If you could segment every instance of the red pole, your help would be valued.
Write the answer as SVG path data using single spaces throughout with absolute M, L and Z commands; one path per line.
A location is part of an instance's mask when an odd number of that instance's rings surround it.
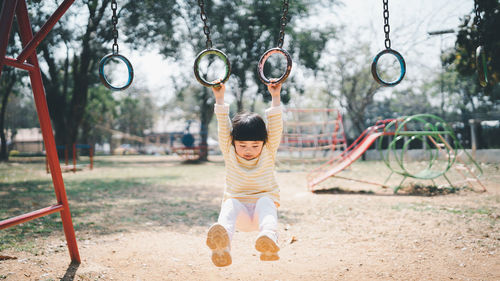
M 4 0 L 2 4 L 0 17 L 0 78 L 3 66 L 10 35 L 10 31 L 12 27 L 13 18 L 15 9 L 17 4 L 17 0 Z
M 36 107 L 48 158 L 52 179 L 57 200 L 63 207 L 60 213 L 70 256 L 73 262 L 81 262 L 72 221 L 67 197 L 65 189 L 58 157 L 46 100 L 42 78 L 36 52 L 31 52 L 28 58 L 28 63 L 32 64 L 36 69 L 29 72 Z M 19 1 L 16 12 L 17 17 L 17 21 L 19 25 L 21 41 L 25 47 L 33 37 L 27 7 L 25 1 Z
M 51 30 L 54 26 L 64 14 L 71 5 L 73 4 L 74 0 L 65 0 L 56 10 L 41 28 L 35 35 L 31 37 L 31 39 L 24 47 L 24 48 L 17 58 L 17 61 L 24 62 L 26 59 L 35 49 Z
M 93 168 L 93 146 L 92 144 L 88 145 L 90 146 L 89 152 L 90 162 L 90 170 L 94 169 Z

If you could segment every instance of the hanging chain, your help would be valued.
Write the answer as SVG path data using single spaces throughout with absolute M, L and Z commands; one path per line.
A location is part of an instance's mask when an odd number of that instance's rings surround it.
M 119 49 L 117 41 L 118 37 L 118 31 L 116 26 L 118 21 L 118 18 L 116 13 L 117 9 L 117 4 L 116 0 L 112 0 L 111 3 L 111 8 L 113 12 L 112 18 L 111 19 L 113 26 L 112 32 L 114 41 L 112 48 L 113 54 L 118 54 Z
M 211 49 L 212 47 L 212 42 L 210 38 L 210 30 L 207 23 L 207 18 L 204 7 L 204 1 L 202 0 L 198 0 L 198 4 L 200 8 L 200 16 L 204 24 L 203 31 L 207 38 L 206 43 L 206 47 L 207 49 Z
M 287 24 L 287 16 L 289 5 L 289 0 L 284 0 L 283 3 L 283 14 L 280 20 L 280 31 L 278 45 L 279 48 L 282 48 L 284 41 L 285 32 L 285 28 Z
M 478 35 L 478 42 L 481 46 L 483 42 L 482 43 L 481 25 L 481 15 L 479 9 L 479 5 L 477 0 L 475 0 L 474 3 L 475 16 L 474 19 L 474 24 L 476 27 Z
M 390 49 L 391 47 L 391 42 L 389 38 L 390 27 L 389 24 L 389 17 L 388 0 L 383 0 L 383 7 L 384 25 L 385 41 L 385 45 L 386 49 Z

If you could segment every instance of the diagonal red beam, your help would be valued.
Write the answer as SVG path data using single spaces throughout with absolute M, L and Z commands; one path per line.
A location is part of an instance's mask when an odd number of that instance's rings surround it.
M 64 208 L 63 205 L 59 204 L 58 205 L 54 205 L 35 211 L 18 216 L 8 219 L 1 221 L 0 222 L 0 230 L 29 221 L 40 217 L 60 211 Z
M 35 35 L 26 45 L 22 51 L 17 58 L 17 61 L 24 62 L 40 43 L 51 30 L 54 26 L 65 13 L 70 6 L 72 5 L 75 0 L 65 0 L 56 10 L 50 17 L 47 21 Z
M 3 62 L 5 63 L 3 64 L 10 66 L 26 70 L 31 71 L 35 70 L 35 67 L 31 64 L 24 62 L 26 63 L 21 63 L 16 60 L 11 58 L 5 57 Z
M 9 40 L 10 32 L 12 25 L 14 14 L 17 4 L 17 0 L 4 0 L 0 8 L 0 49 L 0 78 L 4 62 L 4 57 L 5 57 Z

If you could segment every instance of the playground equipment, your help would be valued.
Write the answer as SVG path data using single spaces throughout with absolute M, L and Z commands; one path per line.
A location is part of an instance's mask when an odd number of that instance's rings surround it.
M 391 42 L 389 36 L 390 31 L 389 18 L 388 0 L 383 0 L 383 7 L 384 25 L 385 41 L 385 45 L 386 49 L 378 53 L 375 57 L 372 63 L 371 67 L 371 71 L 374 79 L 380 84 L 384 86 L 394 86 L 400 83 L 404 77 L 406 72 L 406 67 L 404 59 L 400 53 L 392 49 L 391 48 Z M 400 64 L 400 73 L 399 77 L 395 80 L 390 82 L 384 81 L 380 76 L 377 69 L 378 62 L 381 56 L 386 54 L 390 54 L 396 57 Z
M 441 176 L 453 187 L 454 186 L 446 174 L 452 167 L 464 178 L 464 182 L 469 185 L 474 182 L 478 184 L 483 192 L 487 190 L 476 175 L 482 173 L 481 168 L 463 148 L 455 136 L 452 129 L 442 118 L 429 114 L 420 114 L 412 116 L 395 119 L 380 120 L 373 126 L 366 129 L 342 154 L 309 173 L 307 178 L 309 191 L 315 191 L 320 183 L 331 177 L 346 179 L 385 187 L 388 180 L 395 173 L 403 177 L 402 181 L 394 188 L 394 192 L 398 192 L 406 178 L 411 178 L 423 180 L 430 180 L 435 184 L 434 179 Z M 383 184 L 357 179 L 343 177 L 338 175 L 342 171 L 348 167 L 362 155 L 378 138 L 378 147 L 381 152 L 382 159 L 391 172 Z M 410 169 L 404 159 L 410 144 L 418 139 L 424 146 L 424 151 L 427 156 L 427 163 L 423 169 L 417 170 Z M 389 136 L 393 139 L 389 143 L 386 150 L 382 150 L 383 136 Z M 463 159 L 464 157 L 473 165 L 472 169 Z M 401 150 L 397 150 L 399 144 Z
M 182 147 L 172 147 L 172 151 L 178 155 L 185 160 L 197 160 L 201 157 L 203 153 L 207 153 L 208 146 L 204 145 L 194 145 L 196 141 L 194 136 L 190 132 L 190 127 L 192 122 L 190 119 L 187 124 L 183 134 L 182 133 L 181 141 L 183 145 Z
M 94 153 L 92 145 L 84 144 L 78 144 L 74 143 L 72 147 L 72 163 L 71 167 L 68 163 L 69 158 L 68 155 L 68 146 L 66 145 L 62 145 L 56 146 L 57 150 L 64 150 L 65 160 L 65 165 L 60 167 L 64 170 L 67 171 L 73 171 L 74 174 L 77 170 L 77 168 L 82 168 L 82 165 L 78 166 L 77 163 L 77 150 L 80 149 L 88 149 L 89 153 L 89 158 L 90 162 L 88 166 L 91 171 L 93 168 L 93 155 Z M 46 169 L 47 173 L 50 173 L 48 162 L 48 158 L 46 156 Z
M 114 91 L 119 91 L 127 89 L 131 84 L 133 80 L 134 75 L 133 68 L 129 60 L 124 56 L 119 53 L 119 48 L 117 43 L 118 35 L 118 31 L 116 27 L 118 20 L 116 12 L 117 8 L 117 4 L 116 0 L 112 0 L 111 3 L 112 12 L 113 12 L 112 18 L 113 30 L 112 30 L 114 42 L 112 46 L 112 53 L 108 54 L 102 58 L 99 64 L 99 76 L 102 83 L 108 88 Z M 107 62 L 112 60 L 117 59 L 123 61 L 127 67 L 128 71 L 128 79 L 126 83 L 122 86 L 113 86 L 109 81 L 106 76 L 104 72 L 104 68 Z
M 207 87 L 218 87 L 221 83 L 225 83 L 229 78 L 231 71 L 230 63 L 225 53 L 212 47 L 212 41 L 210 37 L 210 30 L 207 22 L 207 18 L 204 7 L 205 7 L 204 0 L 198 0 L 198 4 L 200 8 L 200 16 L 204 24 L 203 31 L 206 37 L 206 49 L 198 54 L 194 62 L 194 74 L 198 82 Z M 280 33 L 277 47 L 269 49 L 262 55 L 257 65 L 257 70 L 259 78 L 264 84 L 279 84 L 284 82 L 288 77 L 291 71 L 292 65 L 292 60 L 290 55 L 283 47 L 285 33 L 285 29 L 287 22 L 287 16 L 289 4 L 289 0 L 283 0 L 283 14 L 280 20 Z M 223 61 L 225 65 L 225 73 L 224 77 L 216 82 L 210 82 L 208 81 L 200 75 L 200 65 L 201 59 L 208 55 L 215 55 Z M 280 54 L 284 56 L 287 62 L 286 71 L 277 79 L 270 79 L 265 76 L 264 71 L 264 66 L 269 57 L 274 54 Z
M 210 38 L 210 31 L 209 27 L 207 23 L 207 18 L 204 7 L 204 0 L 199 0 L 198 4 L 200 8 L 200 16 L 204 24 L 203 31 L 206 36 L 206 49 L 199 53 L 196 58 L 194 64 L 194 73 L 196 78 L 200 83 L 206 87 L 218 87 L 221 83 L 225 83 L 229 78 L 231 72 L 231 68 L 230 63 L 225 53 L 219 50 L 212 47 L 212 41 Z M 223 61 L 225 65 L 225 74 L 223 78 L 218 82 L 214 83 L 208 81 L 201 76 L 199 72 L 199 65 L 202 58 L 207 55 L 215 55 Z
M 285 33 L 285 29 L 287 22 L 287 16 L 289 5 L 289 0 L 283 0 L 283 14 L 280 20 L 280 31 L 279 35 L 278 46 L 274 48 L 267 50 L 261 57 L 258 63 L 257 68 L 260 80 L 266 85 L 271 84 L 279 84 L 284 82 L 290 74 L 292 66 L 292 60 L 290 55 L 283 47 Z M 285 71 L 277 80 L 272 80 L 266 77 L 264 73 L 264 67 L 265 63 L 271 55 L 276 53 L 282 55 L 286 58 L 287 66 Z
M 50 169 L 56 197 L 57 204 L 8 219 L 0 221 L 0 230 L 7 228 L 47 215 L 58 212 L 60 213 L 69 252 L 72 262 L 80 263 L 80 257 L 77 244 L 69 206 L 63 180 L 56 147 L 49 115 L 41 73 L 36 52 L 36 48 L 72 4 L 75 0 L 64 0 L 35 35 L 33 35 L 26 2 L 22 0 L 4 0 L 1 5 L 0 20 L 0 77 L 4 65 L 10 66 L 22 69 L 27 70 L 29 74 L 36 107 L 47 155 L 47 159 Z M 20 38 L 22 43 L 23 49 L 16 59 L 5 57 L 11 29 L 14 18 L 14 14 L 16 14 Z
M 188 146 L 180 147 L 175 147 L 173 148 L 173 152 L 175 153 L 185 160 L 189 160 L 192 161 L 200 159 L 201 156 L 204 151 L 207 151 L 207 146 L 203 146 L 199 145 L 201 146 L 197 146 L 187 147 Z
M 285 118 L 282 142 L 280 146 L 278 156 L 281 163 L 291 163 L 295 162 L 306 163 L 323 162 L 332 158 L 335 152 L 346 150 L 346 138 L 343 126 L 342 116 L 337 109 L 327 108 L 289 108 L 284 111 Z

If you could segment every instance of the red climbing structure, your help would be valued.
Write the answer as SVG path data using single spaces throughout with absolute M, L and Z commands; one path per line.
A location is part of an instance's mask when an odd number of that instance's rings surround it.
M 346 138 L 343 126 L 342 115 L 337 109 L 331 108 L 287 108 L 284 112 L 283 136 L 278 155 L 280 162 L 285 163 L 316 163 L 328 160 L 333 157 L 334 153 L 339 153 L 347 148 L 346 143 Z
M 42 80 L 41 73 L 36 52 L 36 48 L 72 4 L 75 0 L 65 0 L 61 4 L 37 33 L 33 35 L 27 7 L 25 0 L 3 0 L 0 15 L 0 77 L 4 65 L 18 68 L 29 71 L 32 90 L 45 146 L 55 192 L 57 203 L 51 206 L 8 219 L 0 221 L 0 229 L 4 229 L 44 216 L 57 212 L 61 215 L 62 223 L 70 255 L 72 262 L 81 263 L 69 206 L 58 157 L 46 100 L 44 86 Z M 19 28 L 19 34 L 23 45 L 23 49 L 17 58 L 9 58 L 5 57 L 14 16 L 15 14 Z
M 331 177 L 336 175 L 348 167 L 359 158 L 362 154 L 366 152 L 376 139 L 383 135 L 391 135 L 394 133 L 386 132 L 384 130 L 386 124 L 394 120 L 395 119 L 379 120 L 375 125 L 368 128 L 344 151 L 338 156 L 333 158 L 324 164 L 310 172 L 307 177 L 308 187 L 310 191 L 315 191 L 317 185 Z

